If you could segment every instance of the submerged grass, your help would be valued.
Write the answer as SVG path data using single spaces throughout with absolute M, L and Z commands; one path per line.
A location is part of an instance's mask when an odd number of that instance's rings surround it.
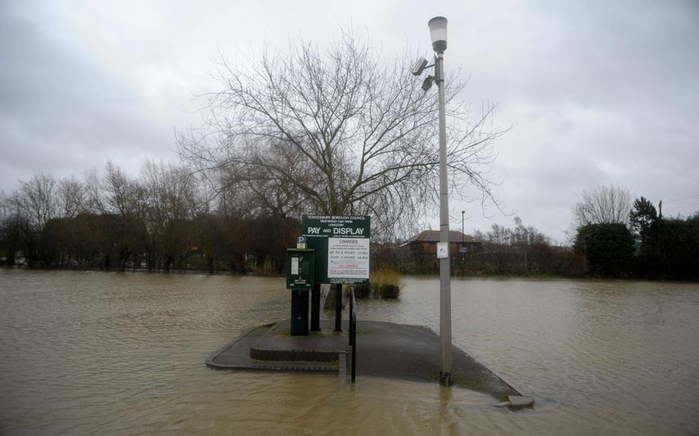
M 370 279 L 372 291 L 378 296 L 389 299 L 393 299 L 398 298 L 399 295 L 404 286 L 400 273 L 398 271 L 390 269 L 379 269 L 371 273 Z

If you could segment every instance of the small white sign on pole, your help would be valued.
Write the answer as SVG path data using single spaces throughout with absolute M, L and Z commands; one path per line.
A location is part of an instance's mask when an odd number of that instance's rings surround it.
M 438 242 L 437 245 L 437 258 L 440 259 L 447 258 L 449 257 L 448 250 L 448 242 Z

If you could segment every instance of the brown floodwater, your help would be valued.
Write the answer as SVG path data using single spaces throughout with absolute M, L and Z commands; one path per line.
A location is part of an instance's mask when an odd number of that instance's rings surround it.
M 493 406 L 494 398 L 471 391 L 432 384 L 361 378 L 353 385 L 334 375 L 215 371 L 204 366 L 205 358 L 248 327 L 288 318 L 289 297 L 281 278 L 4 270 L 0 272 L 0 435 L 303 434 L 539 434 L 670 435 L 699 433 L 699 284 L 611 281 L 454 279 L 452 285 L 454 343 L 482 359 L 538 400 L 535 409 L 516 412 Z M 358 301 L 358 318 L 439 327 L 438 279 L 410 278 L 398 301 Z

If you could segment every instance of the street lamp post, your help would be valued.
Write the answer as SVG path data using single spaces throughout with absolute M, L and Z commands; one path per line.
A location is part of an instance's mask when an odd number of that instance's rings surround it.
M 462 261 L 462 276 L 464 275 L 465 271 L 465 255 L 464 246 L 465 240 L 464 242 L 465 237 L 464 232 L 464 220 L 465 210 L 461 210 L 462 218 L 462 244 L 460 249 L 461 253 Z
M 449 234 L 449 219 L 448 196 L 446 137 L 445 94 L 444 87 L 443 54 L 447 47 L 447 19 L 439 16 L 431 19 L 428 23 L 433 49 L 437 54 L 435 60 L 435 81 L 438 88 L 439 110 L 440 179 L 440 242 L 446 253 L 442 253 L 439 260 L 440 264 L 440 323 L 441 357 L 440 384 L 444 386 L 452 386 L 452 376 L 451 372 L 452 360 L 451 304 L 450 279 Z
M 526 228 L 524 231 L 525 236 L 524 247 L 524 261 L 525 275 L 529 275 L 528 256 L 527 249 L 528 251 L 529 237 L 528 231 Z

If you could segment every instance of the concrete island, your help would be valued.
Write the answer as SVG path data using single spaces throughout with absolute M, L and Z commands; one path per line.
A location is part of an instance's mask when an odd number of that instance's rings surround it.
M 291 335 L 289 319 L 275 323 L 253 328 L 233 340 L 207 359 L 206 364 L 212 368 L 227 370 L 294 371 L 337 373 L 340 377 L 347 378 L 351 367 L 348 324 L 344 321 L 342 332 L 333 332 L 333 322 L 328 320 L 321 321 L 321 331 L 302 336 Z M 426 327 L 374 321 L 358 321 L 356 340 L 356 376 L 359 383 L 366 377 L 377 377 L 410 381 L 439 383 L 440 343 L 438 335 Z M 490 395 L 498 401 L 497 406 L 506 406 L 515 409 L 534 406 L 534 399 L 526 395 L 510 381 L 499 375 L 485 364 L 454 345 L 452 369 L 454 385 Z

